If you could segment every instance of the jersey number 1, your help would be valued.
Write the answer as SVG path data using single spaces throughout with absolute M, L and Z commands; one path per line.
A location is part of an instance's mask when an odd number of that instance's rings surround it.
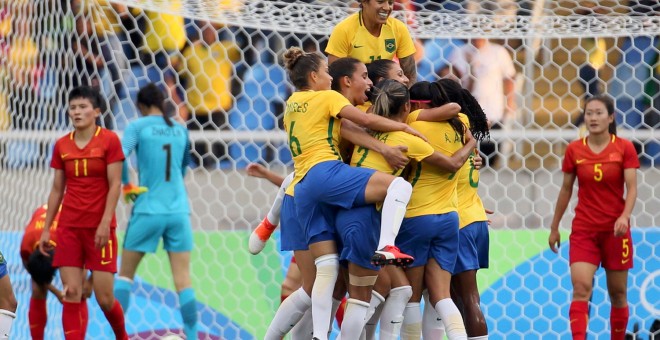
M 165 181 L 170 181 L 171 161 L 171 144 L 164 144 L 163 147 L 166 153 L 166 157 L 165 176 Z

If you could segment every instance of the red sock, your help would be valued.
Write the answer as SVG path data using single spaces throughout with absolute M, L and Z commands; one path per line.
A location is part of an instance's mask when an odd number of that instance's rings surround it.
M 65 339 L 68 340 L 82 340 L 84 337 L 84 335 L 81 331 L 81 326 L 80 309 L 81 305 L 80 302 L 72 302 L 64 301 L 63 304 L 62 321 Z
M 572 301 L 569 310 L 569 316 L 570 324 L 573 340 L 585 340 L 588 320 L 588 301 Z
M 338 308 L 336 313 L 335 316 L 338 326 L 341 328 L 342 322 L 343 322 L 344 314 L 346 307 L 347 299 L 345 296 L 341 301 L 339 308 Z
M 611 309 L 610 321 L 611 329 L 611 340 L 622 340 L 625 338 L 626 330 L 629 318 L 629 309 L 627 305 L 624 307 L 619 307 L 621 308 L 613 307 Z
M 81 302 L 80 312 L 80 316 L 82 327 L 82 334 L 86 334 L 86 332 L 88 324 L 88 317 L 89 319 L 88 312 L 88 307 L 87 302 L 85 298 L 83 298 Z
M 39 299 L 31 298 L 30 302 L 28 315 L 30 328 L 30 332 L 32 339 L 37 340 L 44 340 L 44 331 L 46 326 L 47 320 L 47 316 L 46 299 Z
M 125 325 L 124 314 L 121 306 L 116 298 L 113 305 L 111 309 L 107 311 L 103 311 L 115 334 L 116 340 L 128 340 L 127 333 L 125 329 Z

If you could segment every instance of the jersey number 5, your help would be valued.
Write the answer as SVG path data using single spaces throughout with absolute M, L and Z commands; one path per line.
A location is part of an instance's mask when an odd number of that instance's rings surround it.
M 594 179 L 596 182 L 600 182 L 603 178 L 603 173 L 602 168 L 601 170 L 602 165 L 601 163 L 597 163 L 595 164 L 594 165 Z

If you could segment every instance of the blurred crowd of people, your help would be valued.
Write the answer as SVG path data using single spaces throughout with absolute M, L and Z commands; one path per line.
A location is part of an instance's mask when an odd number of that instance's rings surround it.
M 284 72 L 278 62 L 278 53 L 291 45 L 303 45 L 305 49 L 323 51 L 327 42 L 327 36 L 284 34 L 242 27 L 231 27 L 170 14 L 181 10 L 185 0 L 173 0 L 161 14 L 105 0 L 0 0 L 0 129 L 64 129 L 67 125 L 64 112 L 66 89 L 86 83 L 102 90 L 108 100 L 103 119 L 106 127 L 120 129 L 137 116 L 133 104 L 138 88 L 149 82 L 156 82 L 168 93 L 170 113 L 181 115 L 190 130 L 268 130 L 277 128 L 283 102 L 289 93 Z M 514 81 L 521 64 L 514 63 L 508 39 L 505 44 L 476 37 L 468 41 L 457 39 L 418 40 L 417 68 L 419 80 L 434 80 L 442 76 L 455 76 L 479 99 L 496 128 L 515 116 L 516 102 Z M 659 127 L 660 100 L 655 97 L 660 83 L 658 63 L 658 37 L 636 36 L 617 40 L 621 53 L 606 88 L 616 99 L 620 122 L 628 128 Z M 399 0 L 399 9 L 478 12 L 489 11 L 505 15 L 530 15 L 531 2 L 510 0 L 458 1 Z M 600 94 L 605 86 L 599 70 L 607 63 L 605 53 L 618 49 L 601 38 L 584 38 L 581 45 L 590 56 L 579 68 L 578 78 L 567 82 L 579 82 L 584 88 L 584 97 Z M 223 143 L 198 143 L 194 144 L 197 165 L 214 168 L 232 151 Z M 659 6 L 656 0 L 630 0 L 630 15 L 657 15 Z M 597 15 L 603 12 L 595 0 L 592 5 L 585 4 L 578 14 Z M 225 11 L 239 10 L 242 0 L 223 0 L 218 3 Z M 268 157 L 273 157 L 279 150 L 268 150 Z

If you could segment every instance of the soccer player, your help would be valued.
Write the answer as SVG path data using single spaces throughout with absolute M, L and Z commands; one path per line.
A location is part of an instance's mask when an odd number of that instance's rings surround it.
M 190 209 L 184 179 L 189 159 L 190 144 L 186 127 L 172 121 L 164 112 L 164 95 L 156 85 L 152 83 L 141 88 L 137 95 L 136 106 L 143 116 L 127 126 L 122 140 L 124 154 L 129 155 L 136 150 L 139 169 L 139 185 L 148 189 L 136 198 L 124 241 L 120 271 L 116 281 L 115 295 L 126 311 L 130 302 L 130 294 L 136 270 L 145 253 L 154 253 L 161 238 L 169 257 L 175 288 L 178 293 L 181 316 L 184 324 L 184 333 L 188 339 L 196 339 L 198 318 L 195 293 L 191 285 L 190 270 L 190 253 L 193 247 L 192 227 L 190 221 Z M 130 187 L 129 181 L 128 166 L 124 165 L 122 182 Z
M 417 79 L 417 72 L 414 57 L 416 50 L 413 40 L 405 24 L 399 20 L 391 17 L 394 0 L 360 0 L 360 11 L 351 15 L 336 25 L 331 34 L 325 51 L 328 55 L 328 63 L 332 64 L 336 59 L 343 57 L 353 57 L 367 64 L 380 59 L 391 59 L 398 58 L 405 75 L 412 85 Z
M 287 188 L 282 205 L 282 250 L 293 250 L 303 278 L 302 288 L 295 292 L 283 302 L 270 325 L 266 339 L 272 339 L 283 336 L 288 330 L 292 324 L 296 323 L 312 303 L 310 296 L 317 275 L 314 264 L 314 258 L 310 252 L 304 230 L 299 220 L 295 202 L 293 186 L 287 184 L 280 188 Z M 368 135 L 362 128 L 349 121 L 339 121 L 341 128 L 337 137 L 333 137 L 334 141 L 333 150 L 338 150 L 337 146 L 339 137 L 346 139 L 358 145 L 381 152 L 388 155 L 387 159 L 391 162 L 393 167 L 402 168 L 407 161 L 407 157 L 402 154 L 399 147 L 390 147 Z M 341 92 L 345 97 L 337 97 L 351 105 L 364 104 L 367 92 L 371 85 L 366 74 L 366 68 L 362 62 L 352 58 L 346 58 L 351 60 L 345 66 L 348 70 L 348 79 L 344 79 Z M 334 208 L 327 205 L 321 205 L 315 222 L 328 230 L 334 230 Z M 339 300 L 345 293 L 334 292 L 336 299 L 332 299 L 333 292 L 331 288 L 323 293 L 330 295 L 332 307 L 328 307 L 328 317 L 339 304 Z M 306 59 L 306 68 L 316 68 L 321 65 L 310 64 L 322 61 L 320 55 L 313 54 L 313 60 Z M 336 275 L 325 283 L 334 287 Z M 341 61 L 332 68 L 340 67 L 345 62 Z M 339 94 L 327 90 L 324 94 Z M 327 240 L 333 244 L 329 247 L 334 248 L 334 241 Z M 305 54 L 306 58 L 310 58 L 311 54 Z M 328 83 L 319 86 L 332 86 Z M 328 326 L 324 326 L 327 334 Z
M 570 236 L 569 258 L 573 295 L 569 311 L 571 331 L 574 339 L 585 339 L 589 313 L 588 305 L 593 289 L 593 278 L 600 265 L 606 270 L 607 287 L 611 303 L 610 323 L 612 339 L 624 339 L 629 317 L 627 298 L 628 271 L 633 267 L 633 247 L 629 221 L 637 196 L 637 169 L 640 165 L 633 143 L 617 136 L 613 101 L 607 97 L 596 96 L 586 100 L 584 114 L 588 136 L 570 143 L 567 148 L 562 165 L 563 181 L 558 197 L 548 242 L 551 250 L 557 254 L 561 241 L 559 225 L 571 198 L 575 179 L 578 180 L 578 199 Z
M 405 311 L 405 329 L 410 333 L 421 333 L 421 313 L 419 309 L 423 285 L 427 287 L 430 301 L 442 320 L 449 339 L 466 339 L 467 337 L 460 313 L 450 296 L 450 280 L 455 265 L 458 248 L 459 220 L 457 210 L 457 172 L 463 166 L 463 162 L 448 170 L 418 162 L 409 176 L 414 188 L 409 207 L 397 240 L 397 245 L 415 254 L 416 261 L 406 268 L 406 275 L 412 286 L 412 295 Z M 419 121 L 416 110 L 406 120 L 414 127 L 426 132 L 434 149 L 449 156 L 461 151 L 465 151 L 465 160 L 471 153 L 477 143 L 463 123 L 468 119 L 465 115 L 440 123 Z M 411 87 L 411 100 L 414 108 L 436 107 L 451 101 L 439 83 L 419 82 Z
M 26 228 L 21 242 L 20 251 L 20 255 L 24 266 L 30 275 L 31 279 L 31 295 L 29 307 L 28 316 L 30 327 L 30 332 L 32 339 L 44 339 L 44 333 L 47 322 L 47 315 L 46 300 L 49 291 L 55 295 L 61 303 L 64 296 L 62 292 L 53 285 L 51 283 L 56 271 L 52 264 L 52 257 L 42 255 L 38 248 L 42 231 L 45 226 L 45 219 L 47 212 L 47 205 L 43 205 L 35 210 Z M 83 282 L 83 291 L 81 303 L 81 314 L 84 329 L 86 329 L 88 319 L 87 300 L 91 295 L 92 278 L 91 277 Z M 56 232 L 59 214 L 55 218 L 50 228 L 51 241 L 51 245 L 56 248 Z M 51 250 L 50 255 L 55 254 Z
M 0 250 L 0 340 L 8 340 L 13 321 L 16 317 L 17 302 L 13 291 L 10 279 L 8 275 L 7 266 L 7 262 Z
M 116 271 L 116 260 L 117 250 L 115 209 L 121 190 L 121 171 L 124 158 L 119 139 L 116 134 L 97 125 L 96 121 L 100 117 L 104 100 L 96 89 L 86 86 L 79 86 L 70 91 L 68 101 L 68 114 L 74 127 L 73 131 L 59 139 L 55 144 L 51 164 L 55 171 L 52 187 L 49 196 L 46 217 L 39 244 L 39 250 L 45 257 L 52 248 L 50 229 L 61 204 L 57 235 L 58 249 L 53 258 L 53 266 L 59 268 L 64 291 L 62 321 L 66 339 L 85 339 L 81 311 L 82 290 L 85 268 L 93 272 L 93 288 L 97 301 L 114 332 L 116 339 L 128 339 L 125 329 L 123 309 L 113 295 L 113 276 Z
M 364 251 L 375 246 L 378 240 L 377 227 L 380 221 L 380 213 L 375 204 L 361 207 L 340 210 L 336 218 L 336 227 L 343 244 L 340 260 L 348 261 L 349 275 L 349 301 L 347 305 L 346 320 L 342 329 L 342 338 L 359 338 L 364 326 L 371 298 L 371 290 L 377 278 L 379 268 L 372 266 L 369 254 Z M 405 85 L 395 80 L 382 80 L 372 91 L 374 102 L 374 113 L 395 121 L 404 122 L 410 111 L 409 94 Z M 390 145 L 408 145 L 407 156 L 412 160 L 443 168 L 450 168 L 454 161 L 449 157 L 435 150 L 427 141 L 405 133 L 396 131 L 392 132 L 375 133 L 376 138 Z M 399 176 L 403 170 L 392 168 L 380 154 L 361 148 L 356 148 L 351 159 L 351 166 L 369 168 Z M 457 158 L 456 164 L 464 163 L 476 143 L 471 142 L 453 156 Z M 382 331 L 384 326 L 381 326 L 381 338 L 387 338 Z M 331 67 L 340 62 L 336 61 Z M 393 335 L 398 332 L 394 329 Z
M 458 213 L 459 217 L 459 239 L 458 254 L 451 282 L 451 288 L 458 298 L 457 305 L 462 312 L 467 334 L 469 339 L 486 339 L 488 334 L 487 324 L 480 306 L 480 296 L 476 279 L 477 270 L 488 267 L 489 238 L 488 229 L 488 219 L 482 202 L 478 194 L 479 172 L 474 163 L 474 159 L 480 156 L 476 152 L 470 155 L 471 162 L 466 162 L 456 174 L 457 180 Z M 441 85 L 449 100 L 457 103 L 461 106 L 469 119 L 466 124 L 478 141 L 487 139 L 489 135 L 488 121 L 484 112 L 474 96 L 455 81 L 448 79 L 442 79 L 436 82 Z M 430 332 L 429 325 L 423 325 L 423 330 L 426 334 Z M 426 313 L 433 310 L 425 309 Z

